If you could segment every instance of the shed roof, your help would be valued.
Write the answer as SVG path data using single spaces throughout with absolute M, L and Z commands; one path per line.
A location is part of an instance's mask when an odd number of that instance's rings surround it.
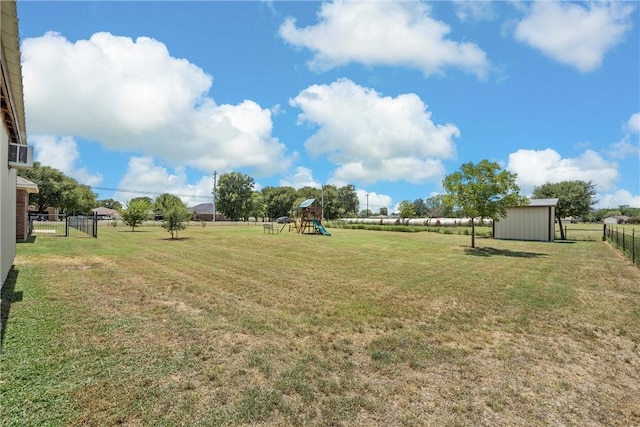
M 548 198 L 546 199 L 529 199 L 529 203 L 528 206 L 537 207 L 547 207 L 552 206 L 557 207 L 559 203 L 559 199 L 557 198 Z

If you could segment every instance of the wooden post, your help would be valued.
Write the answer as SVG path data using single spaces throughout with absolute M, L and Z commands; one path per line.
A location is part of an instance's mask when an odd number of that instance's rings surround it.
M 635 263 L 635 229 L 632 229 L 632 262 Z

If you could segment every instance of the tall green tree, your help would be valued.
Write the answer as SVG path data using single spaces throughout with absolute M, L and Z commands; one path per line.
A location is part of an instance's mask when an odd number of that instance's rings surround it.
M 562 240 L 566 239 L 564 228 L 562 224 L 562 218 L 570 216 L 583 218 L 589 215 L 592 211 L 592 207 L 597 201 L 594 197 L 596 194 L 595 185 L 590 181 L 573 180 L 575 181 L 563 181 L 555 183 L 546 183 L 540 186 L 535 187 L 532 194 L 534 198 L 555 198 L 559 199 L 559 205 L 556 209 L 556 216 L 559 226 Z
M 401 218 L 412 218 L 416 217 L 416 214 L 413 203 L 412 203 L 408 200 L 402 200 L 399 204 L 399 214 Z
M 438 218 L 453 217 L 454 215 L 453 208 L 445 203 L 444 198 L 445 200 L 445 195 L 438 195 L 427 198 L 425 202 L 426 210 L 426 216 L 433 218 Z
M 359 200 L 354 186 L 350 184 L 342 187 L 338 188 L 337 193 L 337 211 L 338 217 L 344 217 L 357 216 L 359 209 Z
M 319 188 L 308 186 L 306 186 L 301 188 L 296 191 L 297 197 L 303 201 L 312 198 L 320 201 L 322 196 L 322 190 Z
M 331 220 L 339 218 L 339 212 L 338 191 L 337 187 L 331 184 L 322 186 L 320 197 L 320 204 L 323 209 L 323 218 L 326 219 Z
M 78 213 L 89 214 L 92 209 L 96 207 L 97 200 L 97 195 L 92 191 L 90 186 L 78 184 L 74 179 L 66 177 L 64 181 L 64 188 L 61 206 L 60 206 L 63 211 L 69 213 Z
M 153 199 L 147 196 L 139 196 L 141 197 L 136 197 L 132 198 L 129 202 L 130 203 L 134 201 L 142 201 L 146 203 L 151 207 L 153 207 L 154 202 Z
M 30 195 L 30 203 L 36 206 L 38 212 L 43 213 L 50 207 L 57 208 L 65 212 L 74 212 L 89 213 L 97 204 L 97 198 L 96 194 L 92 192 L 89 186 L 79 184 L 76 180 L 67 176 L 57 169 L 48 166 L 44 166 L 39 162 L 35 161 L 32 169 L 22 169 L 18 170 L 18 175 L 38 185 L 39 192 Z
M 415 212 L 415 216 L 419 218 L 424 217 L 427 215 L 427 207 L 425 201 L 422 199 L 417 199 L 411 204 L 413 204 L 414 212 Z
M 110 209 L 119 210 L 123 208 L 122 203 L 116 200 L 112 199 L 103 199 L 97 201 L 97 206 L 100 207 L 104 207 Z
M 462 165 L 459 170 L 445 177 L 443 186 L 447 193 L 444 199 L 445 203 L 451 207 L 460 209 L 464 214 L 472 219 L 471 247 L 475 249 L 475 231 L 474 218 L 489 218 L 496 220 L 505 216 L 507 208 L 521 205 L 526 203 L 526 199 L 519 195 L 519 188 L 516 182 L 517 175 L 506 170 L 502 170 L 499 164 L 485 159 L 476 164 L 469 162 Z
M 265 215 L 269 218 L 274 219 L 283 216 L 290 216 L 297 196 L 294 188 L 289 186 L 277 187 L 272 187 L 268 186 L 263 188 L 261 192 L 265 206 Z
M 216 202 L 216 209 L 235 221 L 241 219 L 247 219 L 251 208 L 251 203 L 254 185 L 254 180 L 250 176 L 237 172 L 232 172 L 224 174 L 219 177 Z
M 252 195 L 249 215 L 256 218 L 256 222 L 258 217 L 264 219 L 266 212 L 266 207 L 262 193 L 255 190 Z
M 124 209 L 120 212 L 123 222 L 127 225 L 131 227 L 133 231 L 143 223 L 152 207 L 152 205 L 146 200 L 139 198 L 133 199 L 127 203 Z
M 155 211 L 160 212 L 163 218 L 162 227 L 171 234 L 171 238 L 173 239 L 178 237 L 178 231 L 186 229 L 185 221 L 186 222 L 188 218 L 187 207 L 178 196 L 167 193 L 163 193 L 156 198 L 154 202 Z

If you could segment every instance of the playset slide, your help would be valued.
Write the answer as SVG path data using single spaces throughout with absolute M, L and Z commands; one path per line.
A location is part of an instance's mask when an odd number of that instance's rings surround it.
M 315 219 L 313 219 L 312 222 L 315 228 L 322 234 L 327 236 L 331 236 L 330 232 L 329 232 Z

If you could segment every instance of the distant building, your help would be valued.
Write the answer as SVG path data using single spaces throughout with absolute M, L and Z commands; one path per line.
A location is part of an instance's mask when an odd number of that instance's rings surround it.
M 603 219 L 603 223 L 609 225 L 613 225 L 622 224 L 626 223 L 629 219 L 629 217 L 624 215 L 618 215 L 609 217 Z
M 190 214 L 191 214 L 193 219 L 199 221 L 213 221 L 213 203 L 203 203 L 187 209 Z M 225 216 L 217 212 L 216 217 L 216 221 L 222 221 L 227 220 Z
M 104 207 L 100 207 L 92 209 L 92 213 L 96 215 L 98 219 L 113 219 L 120 218 L 120 216 L 117 210 L 112 209 Z
M 493 222 L 493 234 L 495 239 L 517 240 L 538 241 L 553 242 L 555 235 L 555 211 L 559 203 L 559 199 L 555 198 L 551 199 L 530 199 L 528 205 L 510 208 L 507 209 L 507 216 Z

